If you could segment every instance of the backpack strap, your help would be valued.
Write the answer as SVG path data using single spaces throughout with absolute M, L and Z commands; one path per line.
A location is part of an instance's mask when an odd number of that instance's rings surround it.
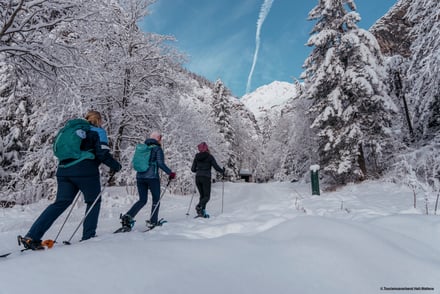
M 58 166 L 61 168 L 66 168 L 74 165 L 86 159 L 93 159 L 95 158 L 94 154 L 89 151 L 81 151 L 81 157 L 77 159 L 67 159 L 60 162 Z
M 156 159 L 157 157 L 157 148 L 154 148 L 159 146 L 155 144 L 149 144 L 148 147 L 151 148 L 151 155 L 149 159 L 150 166 L 153 166 L 154 170 L 154 173 L 158 172 L 157 171 L 157 160 L 155 160 L 153 162 L 153 156 Z

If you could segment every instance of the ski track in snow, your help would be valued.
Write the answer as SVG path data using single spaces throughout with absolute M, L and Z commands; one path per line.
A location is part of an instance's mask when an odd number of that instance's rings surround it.
M 19 293 L 24 279 L 21 275 L 23 267 L 31 266 L 33 279 L 25 283 L 36 293 L 44 293 L 48 283 L 64 293 L 87 293 L 88 289 L 98 289 L 93 293 L 146 293 L 154 289 L 156 293 L 193 293 L 195 288 L 208 289 L 210 293 L 383 293 L 379 287 L 397 286 L 423 286 L 436 288 L 431 293 L 440 290 L 440 219 L 435 215 L 424 215 L 423 209 L 413 209 L 412 192 L 405 188 L 382 182 L 366 182 L 359 185 L 349 185 L 338 191 L 315 196 L 310 195 L 310 184 L 286 183 L 252 184 L 248 183 L 224 183 L 224 211 L 221 213 L 223 183 L 213 183 L 211 198 L 207 208 L 211 219 L 193 218 L 198 195 L 193 198 L 190 216 L 186 216 L 191 196 L 165 194 L 159 216 L 167 219 L 167 223 L 147 233 L 142 233 L 151 208 L 151 200 L 137 215 L 134 229 L 131 233 L 111 234 L 119 225 L 119 214 L 125 212 L 137 199 L 137 195 L 127 195 L 134 189 L 112 188 L 104 192 L 97 237 L 79 244 L 80 232 L 73 238 L 71 246 L 57 244 L 53 249 L 42 252 L 26 252 L 0 260 L 0 269 L 4 280 L 13 281 L 0 289 L 0 294 Z M 0 210 L 0 248 L 17 250 L 16 235 L 26 233 L 33 221 L 51 201 L 44 200 L 32 205 Z M 81 202 L 74 210 L 57 242 L 68 239 L 84 213 L 85 205 Z M 46 234 L 44 238 L 54 238 L 67 212 L 60 217 Z M 423 199 L 419 199 L 416 207 L 424 207 Z M 421 293 L 409 291 L 404 293 Z
M 303 215 L 348 219 L 359 221 L 372 218 L 376 220 L 369 223 L 373 224 L 379 222 L 380 218 L 394 214 L 417 213 L 411 210 L 412 199 L 408 198 L 403 206 L 397 207 L 393 202 L 399 191 L 393 191 L 393 197 L 390 201 L 394 205 L 388 205 L 387 200 L 379 197 L 368 197 L 368 191 L 358 191 L 357 185 L 349 186 L 341 191 L 319 196 L 311 196 L 308 185 L 295 185 L 283 183 L 265 184 L 225 184 L 224 203 L 224 213 L 220 216 L 222 184 L 218 183 L 213 185 L 211 200 L 208 204 L 207 210 L 212 216 L 208 219 L 193 219 L 195 206 L 198 200 L 198 194 L 194 198 L 190 212 L 191 216 L 185 216 L 191 195 L 184 196 L 178 195 L 166 195 L 162 201 L 160 212 L 160 217 L 164 217 L 168 222 L 160 230 L 160 234 L 179 236 L 191 239 L 216 238 L 230 234 L 257 234 L 268 230 L 288 220 Z M 98 231 L 98 238 L 106 236 L 119 227 L 119 214 L 125 212 L 137 199 L 137 195 L 123 195 L 126 189 L 120 188 L 116 188 L 104 194 Z M 25 234 L 33 221 L 39 214 L 51 201 L 43 200 L 38 203 L 28 206 L 0 210 L 1 223 L 0 233 L 10 235 Z M 66 237 L 66 232 L 73 231 L 74 226 L 80 221 L 86 205 L 79 202 L 61 235 Z M 148 203 L 137 216 L 134 231 L 142 231 L 151 207 L 151 196 Z M 55 235 L 66 215 L 67 210 L 54 224 L 45 237 Z M 389 189 L 395 189 L 394 185 L 383 185 L 384 197 L 390 193 Z M 79 229 L 76 238 L 80 237 Z

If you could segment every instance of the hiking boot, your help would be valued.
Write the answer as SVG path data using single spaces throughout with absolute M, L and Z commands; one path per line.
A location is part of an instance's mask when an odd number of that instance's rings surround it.
M 155 223 L 151 223 L 147 221 L 147 228 L 152 229 L 156 227 L 158 225 Z
M 131 230 L 131 229 L 134 225 L 135 221 L 131 216 L 127 214 L 123 215 L 121 214 L 120 218 L 121 220 L 122 227 L 126 228 Z
M 204 208 L 201 213 L 201 217 L 205 218 L 209 218 L 211 216 L 207 213 L 206 212 Z
M 209 218 L 209 214 L 207 213 L 206 213 L 205 209 L 197 209 L 197 217 L 208 218 Z
M 151 222 L 150 220 L 146 220 L 146 224 L 149 229 L 151 229 L 157 226 L 161 226 L 165 223 L 168 222 L 162 218 L 156 222 Z
M 31 238 L 29 237 L 25 237 L 19 236 L 17 237 L 18 241 L 18 244 L 24 246 L 25 250 L 43 250 L 45 249 L 43 245 L 42 244 L 41 240 L 35 241 Z
M 80 241 L 81 242 L 88 240 L 92 238 L 95 238 L 97 236 L 95 235 L 87 237 L 82 237 Z
M 198 217 L 204 216 L 203 215 L 203 211 L 204 211 L 200 206 L 196 206 L 196 212 Z

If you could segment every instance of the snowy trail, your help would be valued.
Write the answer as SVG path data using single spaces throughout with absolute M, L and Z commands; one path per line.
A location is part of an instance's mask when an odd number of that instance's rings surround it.
M 391 184 L 370 182 L 346 187 L 340 191 L 311 197 L 309 185 L 285 183 L 255 184 L 225 183 L 224 211 L 221 215 L 222 183 L 214 184 L 208 209 L 212 217 L 208 219 L 194 219 L 185 215 L 192 196 L 166 195 L 163 199 L 160 215 L 168 220 L 167 224 L 148 233 L 139 233 L 150 210 L 148 205 L 139 213 L 134 233 L 111 234 L 119 225 L 118 214 L 125 211 L 136 199 L 136 195 L 127 195 L 124 188 L 113 188 L 105 195 L 97 238 L 78 244 L 79 233 L 71 246 L 59 245 L 45 252 L 30 252 L 0 261 L 1 280 L 10 281 L 0 287 L 0 294 L 19 293 L 46 293 L 49 289 L 68 294 L 72 293 L 193 293 L 199 289 L 213 293 L 385 293 L 380 287 L 428 287 L 433 289 L 422 293 L 440 293 L 440 218 L 412 209 L 411 192 Z M 0 215 L 0 245 L 16 249 L 15 238 L 18 233 L 24 234 L 33 220 L 49 202 L 43 201 L 28 207 L 2 211 Z M 84 205 L 74 209 L 74 215 L 67 225 L 60 239 L 70 235 L 82 215 Z M 46 236 L 53 237 L 63 219 L 63 215 Z M 405 293 L 420 293 L 420 290 L 405 290 Z M 28 275 L 23 275 L 23 269 L 31 269 Z M 341 210 L 341 200 L 345 204 Z

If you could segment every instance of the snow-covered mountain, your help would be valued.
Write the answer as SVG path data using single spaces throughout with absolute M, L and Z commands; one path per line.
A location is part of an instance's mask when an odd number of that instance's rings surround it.
M 408 58 L 411 54 L 410 49 L 411 42 L 414 38 L 410 36 L 411 27 L 412 25 L 407 16 L 407 12 L 410 2 L 408 1 L 399 1 L 380 19 L 372 26 L 370 30 L 375 36 L 381 48 L 381 50 L 384 54 L 389 55 L 399 54 Z
M 243 104 L 252 112 L 257 119 L 261 118 L 269 112 L 274 112 L 279 114 L 286 101 L 290 100 L 289 99 L 297 96 L 297 92 L 294 84 L 286 82 L 280 81 L 275 81 L 267 85 L 262 86 L 258 88 L 253 92 L 245 95 L 240 99 Z
M 304 128 L 303 124 L 308 122 L 303 115 L 304 113 L 302 103 L 298 98 L 301 90 L 301 84 L 296 84 L 278 81 L 275 81 L 267 85 L 260 87 L 255 91 L 242 97 L 241 101 L 254 115 L 260 131 L 262 140 L 260 147 L 262 154 L 259 161 L 259 168 L 257 172 L 257 181 L 264 181 L 274 178 L 278 180 L 292 180 L 302 173 L 301 168 L 297 168 L 299 164 L 292 164 L 296 157 L 303 158 L 297 149 L 306 150 L 299 145 L 301 135 L 295 130 Z M 296 155 L 292 155 L 288 149 L 292 149 L 291 140 L 298 144 L 294 148 Z M 306 129 L 310 129 L 307 125 Z

